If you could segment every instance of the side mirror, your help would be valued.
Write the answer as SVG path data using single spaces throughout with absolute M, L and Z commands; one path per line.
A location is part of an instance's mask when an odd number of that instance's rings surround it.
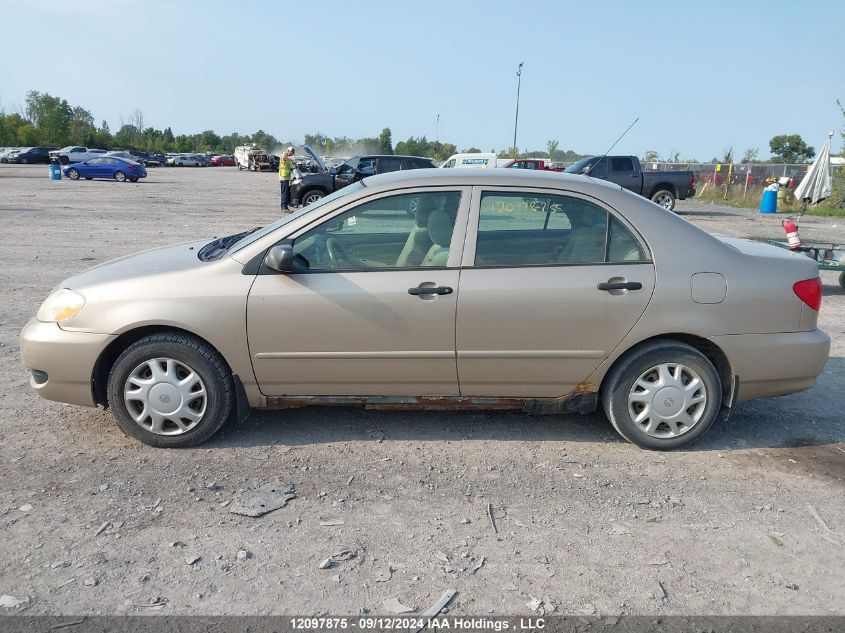
M 269 268 L 278 272 L 285 273 L 293 272 L 293 267 L 294 255 L 292 246 L 290 243 L 274 245 L 268 252 L 264 260 L 264 264 Z

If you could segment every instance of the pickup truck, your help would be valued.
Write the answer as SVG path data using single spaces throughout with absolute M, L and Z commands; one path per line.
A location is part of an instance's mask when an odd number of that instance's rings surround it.
M 594 178 L 610 181 L 650 199 L 657 204 L 669 210 L 673 210 L 677 199 L 682 200 L 695 194 L 695 174 L 691 171 L 642 171 L 639 159 L 635 156 L 602 156 L 583 159 L 567 167 L 565 173 L 587 175 Z
M 103 156 L 107 150 L 97 149 L 90 149 L 78 146 L 69 146 L 61 149 L 50 152 L 50 159 L 58 159 L 61 164 L 66 165 L 73 163 L 83 162 L 90 159 Z
M 554 167 L 542 159 L 515 159 L 517 160 L 512 160 L 503 165 L 503 168 L 521 169 L 540 170 L 560 172 L 564 171 L 564 167 Z

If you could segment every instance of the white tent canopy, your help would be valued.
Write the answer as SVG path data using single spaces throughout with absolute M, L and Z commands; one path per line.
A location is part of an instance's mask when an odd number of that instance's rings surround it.
M 794 196 L 800 202 L 806 201 L 815 204 L 829 197 L 832 192 L 832 185 L 830 163 L 831 134 L 819 153 L 802 181 L 795 189 Z

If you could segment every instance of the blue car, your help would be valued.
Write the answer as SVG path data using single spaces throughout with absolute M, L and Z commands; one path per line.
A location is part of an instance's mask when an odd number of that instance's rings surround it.
M 66 177 L 72 180 L 83 178 L 90 180 L 94 178 L 113 179 L 119 182 L 131 181 L 136 182 L 141 178 L 147 178 L 147 173 L 145 167 L 137 162 L 115 157 L 107 156 L 90 159 L 83 162 L 71 164 L 64 168 L 63 172 Z

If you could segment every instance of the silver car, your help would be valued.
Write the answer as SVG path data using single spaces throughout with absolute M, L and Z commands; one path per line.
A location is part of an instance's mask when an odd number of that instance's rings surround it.
M 191 446 L 210 438 L 228 419 L 245 417 L 250 409 L 357 404 L 372 408 L 517 409 L 532 413 L 590 412 L 600 405 L 620 435 L 646 449 L 673 449 L 690 444 L 741 400 L 789 394 L 812 386 L 828 358 L 830 339 L 816 327 L 822 289 L 816 263 L 806 257 L 747 240 L 714 237 L 656 205 L 617 186 L 585 177 L 509 170 L 426 170 L 399 172 L 363 179 L 265 227 L 231 236 L 150 250 L 98 266 L 62 281 L 23 330 L 20 345 L 32 388 L 43 398 L 87 406 L 110 406 L 122 431 L 148 444 L 163 447 Z

